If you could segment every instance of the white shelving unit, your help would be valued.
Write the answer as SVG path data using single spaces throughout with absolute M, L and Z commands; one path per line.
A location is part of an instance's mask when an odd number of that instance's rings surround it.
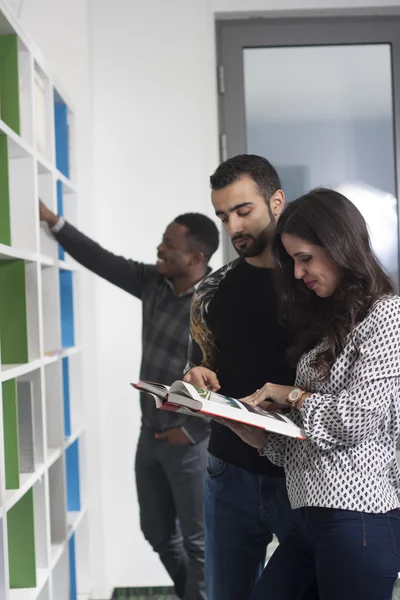
M 66 94 L 54 79 L 43 59 L 0 0 L 0 292 L 2 300 L 0 313 L 0 600 L 68 600 L 89 599 L 91 588 L 88 521 L 85 491 L 85 430 L 81 376 L 81 355 L 76 305 L 79 294 L 79 267 L 62 252 L 46 228 L 39 221 L 39 198 L 51 209 L 66 216 L 71 223 L 76 222 L 78 191 L 74 181 L 74 125 L 73 110 Z

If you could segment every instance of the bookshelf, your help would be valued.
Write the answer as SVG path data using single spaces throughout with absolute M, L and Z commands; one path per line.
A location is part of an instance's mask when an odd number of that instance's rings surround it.
M 0 1 L 0 500 L 0 600 L 85 600 L 89 598 L 91 585 L 89 556 L 88 519 L 85 489 L 85 429 L 81 387 L 81 356 L 76 305 L 79 294 L 79 268 L 60 249 L 44 225 L 39 223 L 39 197 L 53 210 L 76 222 L 78 191 L 74 182 L 74 119 L 72 106 L 64 92 L 4 4 Z

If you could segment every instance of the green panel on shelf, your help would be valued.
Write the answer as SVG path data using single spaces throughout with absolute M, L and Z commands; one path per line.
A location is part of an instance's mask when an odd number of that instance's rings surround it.
M 10 217 L 9 188 L 8 161 L 8 141 L 6 136 L 0 134 L 0 243 L 11 246 L 11 221 Z
M 0 118 L 12 129 L 20 136 L 19 87 L 18 56 L 18 40 L 16 35 L 9 35 L 5 36 L 0 36 Z
M 27 317 L 26 296 L 25 265 L 24 261 L 17 260 L 0 262 L 0 329 L 1 351 L 1 360 L 3 364 L 22 364 L 28 362 Z
M 6 485 L 6 489 L 18 489 L 20 484 L 19 471 L 19 451 L 18 428 L 18 411 L 16 385 L 16 380 L 10 380 L 2 383 L 2 389 L 3 418 L 4 436 L 5 471 Z
M 32 588 L 36 587 L 35 535 L 34 534 L 34 515 L 33 490 L 32 488 L 7 512 L 8 545 L 10 588 Z

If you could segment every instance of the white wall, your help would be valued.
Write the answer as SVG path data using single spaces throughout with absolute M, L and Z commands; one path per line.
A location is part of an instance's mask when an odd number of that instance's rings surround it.
M 213 18 L 206 1 L 178 0 L 172 3 L 150 0 L 142 3 L 114 0 L 111 13 L 109 0 L 93 0 L 91 9 L 94 69 L 96 202 L 98 221 L 97 238 L 105 245 L 118 253 L 152 263 L 156 257 L 156 247 L 167 224 L 181 212 L 195 211 L 211 214 L 208 178 L 218 162 L 216 102 L 214 78 Z M 121 586 L 168 584 L 168 578 L 140 531 L 133 470 L 133 463 L 140 423 L 139 399 L 128 383 L 138 378 L 141 350 L 141 307 L 139 301 L 103 282 L 98 282 L 99 387 L 105 412 L 103 443 L 105 472 L 103 495 L 106 517 L 107 564 L 112 582 Z M 213 259 L 213 266 L 219 265 L 218 259 Z

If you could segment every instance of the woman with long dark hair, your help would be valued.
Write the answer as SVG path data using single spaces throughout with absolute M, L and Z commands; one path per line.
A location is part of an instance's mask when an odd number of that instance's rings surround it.
M 274 245 L 277 265 L 276 271 L 282 318 L 291 331 L 293 342 L 289 350 L 290 358 L 297 367 L 296 387 L 268 383 L 245 401 L 259 405 L 268 400 L 290 408 L 290 417 L 306 431 L 307 441 L 301 441 L 243 426 L 229 424 L 236 433 L 275 463 L 285 467 L 289 495 L 296 517 L 294 526 L 267 564 L 259 590 L 268 590 L 268 599 L 256 591 L 253 600 L 293 600 L 301 598 L 310 581 L 316 576 L 320 600 L 389 600 L 400 568 L 400 473 L 396 458 L 396 442 L 400 433 L 400 298 L 394 294 L 393 284 L 383 270 L 372 250 L 366 224 L 360 212 L 347 198 L 332 190 L 321 188 L 303 196 L 289 205 L 278 221 Z

